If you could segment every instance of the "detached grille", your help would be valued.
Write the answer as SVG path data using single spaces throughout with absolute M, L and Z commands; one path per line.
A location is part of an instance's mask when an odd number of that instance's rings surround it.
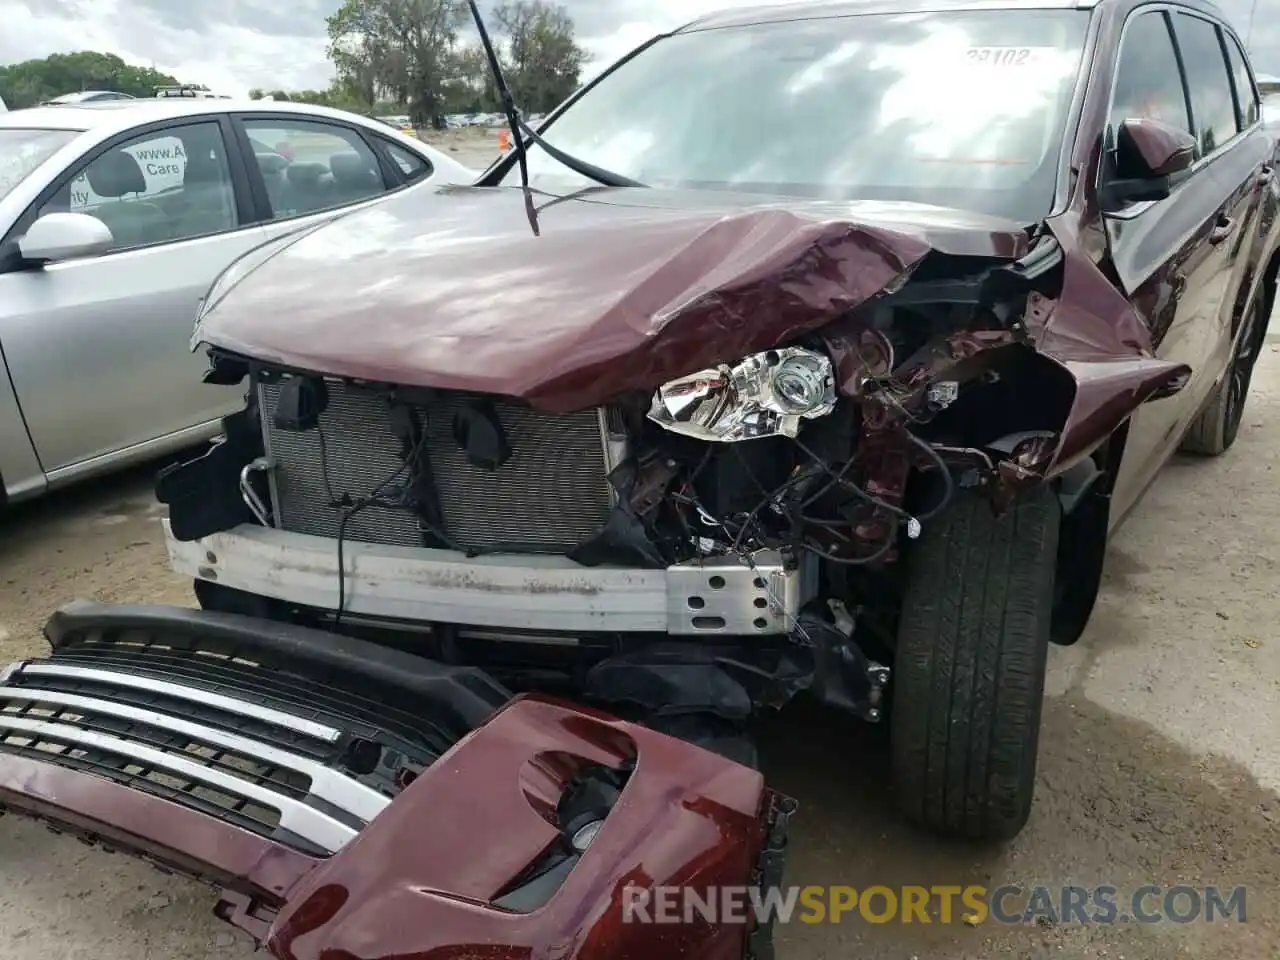
M 422 720 L 323 683 L 232 656 L 203 650 L 174 648 L 140 638 L 124 642 L 88 642 L 47 659 L 12 665 L 0 679 L 0 753 L 14 753 L 91 773 L 196 810 L 319 857 L 340 849 L 389 803 L 402 784 L 426 767 L 450 746 L 453 739 Z
M 412 408 L 424 429 L 423 451 L 430 464 L 447 538 L 465 549 L 563 553 L 601 531 L 612 505 L 607 475 L 607 447 L 598 410 L 551 416 L 510 400 L 489 398 L 511 448 L 511 457 L 494 471 L 473 466 L 455 437 L 455 417 L 478 396 L 442 390 L 430 404 Z M 293 532 L 372 543 L 421 546 L 426 540 L 418 514 L 410 504 L 410 470 L 402 460 L 402 443 L 393 430 L 391 390 L 329 382 L 328 402 L 317 429 L 300 432 L 279 430 L 273 420 L 280 382 L 261 382 L 258 387 L 266 452 L 274 462 L 273 498 L 277 527 Z M 366 501 L 377 491 L 396 506 L 372 505 L 352 511 L 333 503 Z

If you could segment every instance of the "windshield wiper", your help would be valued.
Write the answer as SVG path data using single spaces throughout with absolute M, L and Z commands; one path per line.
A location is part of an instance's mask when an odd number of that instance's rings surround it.
M 523 187 L 529 188 L 526 138 L 540 146 L 547 154 L 567 168 L 602 185 L 613 187 L 645 187 L 645 184 L 579 159 L 551 145 L 533 130 L 521 117 L 479 10 L 476 0 L 469 0 L 469 6 L 476 24 L 501 101 L 503 110 L 515 141 L 515 149 Z

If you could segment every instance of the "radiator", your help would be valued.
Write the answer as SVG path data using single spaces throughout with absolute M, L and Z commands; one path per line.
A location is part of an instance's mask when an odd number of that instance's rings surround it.
M 592 409 L 565 415 L 547 415 L 512 400 L 490 398 L 510 446 L 511 456 L 495 470 L 473 466 L 455 438 L 454 415 L 477 395 L 443 390 L 429 406 L 416 407 L 419 421 L 425 425 L 424 450 L 433 474 L 448 540 L 468 550 L 563 553 L 600 532 L 613 505 L 609 482 L 610 446 L 602 412 Z M 389 389 L 328 382 L 328 401 L 317 428 L 301 432 L 280 430 L 272 421 L 280 382 L 263 381 L 258 385 L 265 449 L 275 468 L 271 474 L 275 526 L 293 532 L 372 543 L 419 546 L 425 542 L 421 519 L 412 507 L 369 506 L 356 510 L 332 505 L 347 496 L 357 504 L 381 489 L 381 498 L 406 499 L 410 478 L 393 425 Z

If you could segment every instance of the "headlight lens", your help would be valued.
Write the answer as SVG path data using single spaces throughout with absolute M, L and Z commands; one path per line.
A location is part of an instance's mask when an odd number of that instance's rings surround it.
M 653 396 L 649 418 L 671 431 L 706 441 L 729 442 L 779 435 L 796 437 L 802 420 L 823 416 L 835 409 L 836 395 L 832 364 L 827 356 L 805 348 L 789 347 L 752 355 L 735 365 L 703 370 L 664 384 Z

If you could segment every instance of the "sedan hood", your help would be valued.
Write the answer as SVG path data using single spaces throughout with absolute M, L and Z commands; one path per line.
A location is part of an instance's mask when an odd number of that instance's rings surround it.
M 1012 261 L 1027 252 L 1027 232 L 1014 222 L 918 204 L 812 202 L 723 193 L 601 188 L 561 196 L 512 188 L 415 189 L 262 248 L 233 266 L 212 291 L 192 341 L 275 364 L 350 378 L 518 396 L 552 412 L 597 404 L 630 389 L 652 389 L 673 377 L 777 345 L 836 319 L 879 293 L 899 287 L 928 253 Z

